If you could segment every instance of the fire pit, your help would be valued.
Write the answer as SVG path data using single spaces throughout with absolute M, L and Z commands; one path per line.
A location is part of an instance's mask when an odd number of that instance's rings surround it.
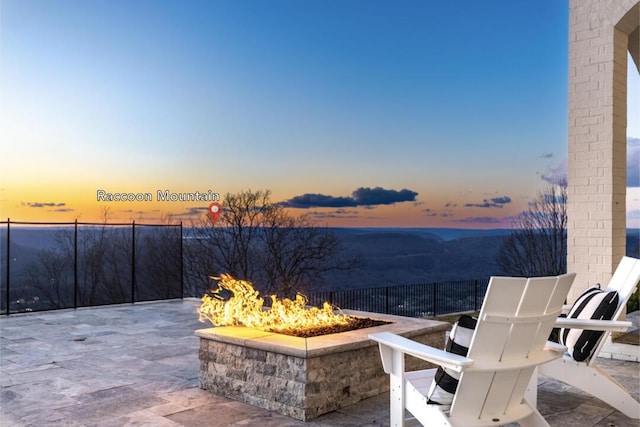
M 336 310 L 327 302 L 320 308 L 306 306 L 306 298 L 300 295 L 294 300 L 271 297 L 271 308 L 264 307 L 264 301 L 250 283 L 223 274 L 218 280 L 218 288 L 202 298 L 202 304 L 198 311 L 202 321 L 209 320 L 215 327 L 194 332 L 200 339 L 200 387 L 218 394 L 305 421 L 388 390 L 388 379 L 382 368 L 377 345 L 368 339 L 368 334 L 381 331 L 390 331 L 433 346 L 443 346 L 447 323 L 362 312 Z M 413 370 L 427 367 L 426 363 L 413 359 L 406 363 Z M 335 330 L 346 331 L 321 335 L 316 333 Z M 359 329 L 363 322 L 374 327 Z
M 199 377 L 200 387 L 211 392 L 305 421 L 387 391 L 389 387 L 388 377 L 383 371 L 377 344 L 368 339 L 368 334 L 383 331 L 393 332 L 436 347 L 443 347 L 444 335 L 450 324 L 443 322 L 344 310 L 347 315 L 383 320 L 391 323 L 381 326 L 307 338 L 302 338 L 254 329 L 242 326 L 227 326 L 196 330 L 195 334 L 200 338 L 200 368 Z M 407 362 L 408 370 L 423 369 L 429 366 L 414 358 L 408 358 Z

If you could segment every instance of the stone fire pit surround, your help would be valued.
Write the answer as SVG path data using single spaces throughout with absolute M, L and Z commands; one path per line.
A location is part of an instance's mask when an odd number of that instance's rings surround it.
M 308 338 L 293 337 L 244 327 L 218 327 L 198 330 L 194 332 L 200 339 L 200 368 L 199 377 L 200 387 L 211 392 L 305 421 L 387 391 L 389 387 L 389 380 L 382 367 L 377 343 L 367 339 L 370 333 L 387 331 L 402 335 L 435 347 L 442 348 L 446 331 L 451 324 L 438 321 L 345 310 L 345 314 L 388 321 L 393 323 L 376 327 Z M 414 358 L 408 358 L 406 362 L 409 370 L 429 368 L 429 365 Z

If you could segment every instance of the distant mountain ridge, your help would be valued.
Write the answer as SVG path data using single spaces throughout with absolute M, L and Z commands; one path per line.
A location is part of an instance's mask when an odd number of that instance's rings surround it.
M 489 229 L 485 230 L 444 228 L 371 228 L 345 229 L 335 228 L 331 230 L 343 239 L 345 251 L 349 254 L 359 255 L 362 259 L 362 265 L 349 272 L 331 272 L 327 274 L 327 283 L 320 285 L 320 289 L 331 289 L 353 287 L 370 287 L 476 279 L 505 274 L 500 268 L 496 261 L 498 251 L 504 240 L 512 230 L 508 229 Z M 627 255 L 640 258 L 640 229 L 627 229 Z
M 506 236 L 513 230 L 509 229 L 471 229 L 449 228 L 435 228 L 437 227 L 413 228 L 388 227 L 390 228 L 329 228 L 337 233 L 348 232 L 395 232 L 421 235 L 424 237 L 432 236 L 446 241 L 466 237 L 497 236 Z
M 330 228 L 343 242 L 344 255 L 358 255 L 362 261 L 361 265 L 348 272 L 338 271 L 327 273 L 325 281 L 311 290 L 321 290 L 370 287 L 474 279 L 503 274 L 496 261 L 496 255 L 504 239 L 512 231 L 508 229 L 404 228 Z M 40 255 L 41 250 L 55 246 L 54 235 L 55 227 L 11 227 L 11 244 L 12 274 L 17 285 L 29 262 Z M 627 229 L 627 255 L 640 257 L 640 229 Z M 0 265 L 6 266 L 6 227 L 0 227 Z M 185 236 L 189 233 L 185 227 Z
M 348 272 L 331 272 L 327 274 L 327 283 L 317 286 L 322 289 L 357 288 L 472 279 L 488 277 L 499 273 L 499 268 L 495 260 L 497 252 L 509 230 L 502 229 L 490 230 L 445 229 L 429 228 L 418 229 L 397 228 L 363 228 L 359 229 L 331 229 L 341 238 L 346 254 L 359 256 L 363 264 Z

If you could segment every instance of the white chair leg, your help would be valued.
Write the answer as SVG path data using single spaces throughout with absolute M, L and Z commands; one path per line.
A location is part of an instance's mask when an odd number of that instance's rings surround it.
M 606 372 L 596 365 L 592 365 L 588 367 L 572 363 L 552 362 L 541 367 L 541 372 L 545 375 L 557 379 L 582 390 L 605 402 L 631 419 L 640 419 L 640 403 L 630 396 L 628 391 Z
M 608 374 L 597 366 L 592 366 L 593 372 L 588 372 L 583 376 L 592 378 L 584 378 L 585 382 L 583 383 L 578 379 L 573 385 L 584 390 L 608 404 L 628 417 L 634 419 L 640 419 L 640 403 L 631 397 L 628 391 L 613 378 Z
M 533 408 L 533 412 L 527 417 L 518 421 L 521 427 L 551 427 L 547 422 L 537 410 L 537 409 Z
M 525 398 L 530 404 L 533 408 L 537 408 L 538 381 L 538 368 L 536 367 L 532 375 L 526 390 L 525 394 Z
M 391 427 L 405 427 L 405 391 L 404 368 L 404 354 L 396 350 L 393 350 L 392 355 L 392 371 L 390 374 L 390 423 Z

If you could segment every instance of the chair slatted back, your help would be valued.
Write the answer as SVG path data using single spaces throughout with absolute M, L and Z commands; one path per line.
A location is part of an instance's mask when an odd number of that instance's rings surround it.
M 482 419 L 499 419 L 520 405 L 537 361 L 544 358 L 544 347 L 576 275 L 572 273 L 555 277 L 525 278 L 501 277 L 492 277 L 487 290 L 477 326 L 470 345 L 468 357 L 474 360 L 473 369 L 462 374 L 451 409 L 451 417 L 458 411 L 467 415 L 471 413 Z
M 605 290 L 608 291 L 617 291 L 619 296 L 618 306 L 611 320 L 622 320 L 620 318 L 631 296 L 638 285 L 640 278 L 640 259 L 624 256 L 621 260 Z M 588 366 L 595 363 L 597 356 L 602 348 L 607 342 L 610 332 L 605 331 L 594 349 L 593 354 L 587 361 Z
M 621 260 L 612 277 L 605 291 L 617 291 L 619 295 L 619 305 L 613 317 L 614 320 L 618 318 L 624 309 L 631 295 L 632 295 L 640 280 L 640 259 L 625 256 Z

